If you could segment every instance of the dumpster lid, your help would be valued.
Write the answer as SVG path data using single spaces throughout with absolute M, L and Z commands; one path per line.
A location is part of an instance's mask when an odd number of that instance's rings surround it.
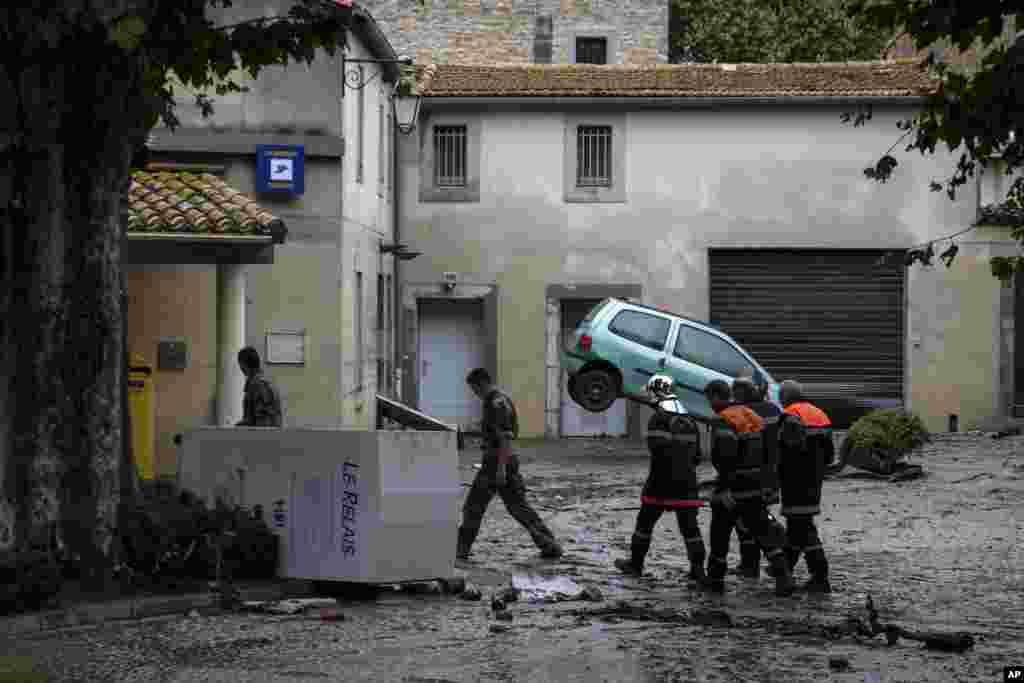
M 425 431 L 458 431 L 457 425 L 452 425 L 431 417 L 393 399 L 377 394 L 376 399 L 378 416 L 398 423 L 405 427 Z

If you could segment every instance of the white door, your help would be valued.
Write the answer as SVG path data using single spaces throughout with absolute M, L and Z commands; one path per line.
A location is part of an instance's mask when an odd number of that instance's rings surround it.
M 569 396 L 567 386 L 567 375 L 563 370 L 560 411 L 561 421 L 561 436 L 566 437 L 578 437 L 608 435 L 613 436 L 621 436 L 627 434 L 626 400 L 620 398 L 614 402 L 608 410 L 602 413 L 591 413 L 580 406 Z M 562 300 L 562 346 L 571 343 L 574 330 L 593 306 L 601 300 Z
M 485 350 L 483 324 L 483 303 L 479 300 L 426 299 L 419 302 L 419 343 L 418 352 L 419 368 L 419 411 L 445 422 L 463 425 L 480 420 L 482 414 L 481 402 L 470 390 L 465 381 L 467 374 L 476 367 L 483 367 Z

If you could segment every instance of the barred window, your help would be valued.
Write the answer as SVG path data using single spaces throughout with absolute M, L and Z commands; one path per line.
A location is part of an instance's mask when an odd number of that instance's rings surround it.
M 464 124 L 457 126 L 435 126 L 433 130 L 433 142 L 435 174 L 435 186 L 440 187 L 462 187 L 466 185 L 467 165 L 467 128 Z
M 612 141 L 612 126 L 577 126 L 577 172 L 576 183 L 577 187 L 611 187 L 612 183 L 611 171 Z
M 603 64 L 607 64 L 607 40 L 604 38 L 585 38 L 581 37 L 576 39 L 576 63 Z

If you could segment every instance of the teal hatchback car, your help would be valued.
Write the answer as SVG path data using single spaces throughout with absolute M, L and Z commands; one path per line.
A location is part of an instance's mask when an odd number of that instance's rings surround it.
M 594 307 L 576 329 L 567 347 L 562 350 L 562 364 L 568 375 L 568 390 L 571 398 L 588 411 L 598 413 L 607 410 L 619 396 L 646 402 L 645 386 L 654 374 L 666 374 L 674 379 L 677 396 L 691 413 L 707 417 L 714 415 L 702 391 L 711 380 L 721 379 L 731 383 L 736 377 L 749 376 L 759 383 L 768 383 L 770 400 L 777 402 L 779 387 L 766 370 L 732 339 L 713 326 L 658 309 L 610 297 Z

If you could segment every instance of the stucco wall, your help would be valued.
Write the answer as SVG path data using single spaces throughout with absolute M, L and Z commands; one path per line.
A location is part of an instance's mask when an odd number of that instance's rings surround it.
M 539 62 L 536 42 L 550 42 L 550 63 L 573 63 L 575 35 L 604 37 L 608 40 L 608 63 L 667 63 L 669 9 L 668 0 L 424 0 L 367 0 L 363 4 L 374 16 L 398 53 L 415 57 L 418 63 L 455 63 L 470 64 Z M 550 33 L 538 26 L 538 18 L 550 20 Z
M 376 358 L 389 349 L 389 335 L 377 335 L 377 273 L 393 276 L 393 256 L 380 256 L 380 244 L 393 242 L 390 126 L 389 85 L 382 82 L 380 65 L 362 64 L 367 86 L 361 91 L 350 85 L 342 98 L 340 52 L 334 58 L 320 52 L 311 65 L 299 64 L 264 69 L 256 80 L 242 76 L 239 81 L 251 89 L 248 93 L 214 98 L 214 116 L 203 120 L 189 96 L 178 97 L 178 114 L 183 124 L 178 134 L 158 131 L 157 148 L 172 156 L 177 150 L 184 160 L 226 164 L 228 183 L 244 192 L 254 193 L 255 144 L 305 144 L 305 193 L 299 197 L 257 196 L 258 201 L 285 222 L 288 232 L 286 244 L 276 247 L 274 265 L 247 267 L 246 341 L 265 355 L 267 332 L 273 329 L 306 330 L 306 363 L 302 366 L 268 365 L 267 374 L 278 383 L 283 396 L 286 424 L 296 426 L 370 426 L 373 415 L 373 395 L 377 388 Z M 240 4 L 212 18 L 227 24 L 257 15 L 283 15 L 293 3 L 288 0 L 268 0 L 258 5 Z M 364 295 L 361 305 L 364 339 L 355 339 L 354 271 L 363 271 Z M 348 58 L 373 58 L 356 34 L 349 34 Z M 362 175 L 358 174 L 360 119 L 362 123 Z M 357 360 L 362 362 L 363 383 L 357 387 Z M 209 150 L 199 149 L 208 140 Z
M 439 281 L 443 271 L 457 271 L 468 280 L 498 283 L 500 292 L 498 355 L 498 377 L 518 401 L 524 434 L 544 434 L 544 285 L 568 283 L 637 283 L 643 286 L 645 302 L 705 320 L 708 314 L 707 250 L 715 247 L 904 248 L 930 237 L 954 232 L 973 221 L 975 206 L 970 191 L 957 203 L 928 190 L 928 182 L 945 170 L 937 160 L 905 155 L 891 181 L 876 185 L 861 174 L 899 135 L 894 123 L 908 111 L 878 106 L 870 126 L 856 129 L 839 121 L 843 107 L 735 106 L 716 110 L 632 111 L 625 116 L 626 151 L 622 166 L 627 186 L 625 203 L 576 204 L 563 202 L 564 112 L 503 111 L 496 108 L 461 115 L 481 117 L 480 201 L 459 203 L 420 202 L 414 194 L 403 194 L 402 209 L 412 247 L 426 254 L 406 267 L 408 281 Z M 402 187 L 418 187 L 417 142 L 409 142 L 402 162 Z M 934 295 L 929 284 L 911 278 L 909 295 L 924 315 Z M 429 113 L 420 125 L 420 135 L 429 135 Z
M 140 355 L 154 370 L 155 432 L 154 471 L 157 476 L 174 476 L 177 465 L 177 448 L 173 442 L 173 435 L 214 422 L 217 378 L 216 269 L 212 266 L 146 266 L 126 268 L 125 276 L 128 298 L 127 329 L 129 353 Z M 182 338 L 188 343 L 189 365 L 183 370 L 158 370 L 157 346 L 161 338 Z

